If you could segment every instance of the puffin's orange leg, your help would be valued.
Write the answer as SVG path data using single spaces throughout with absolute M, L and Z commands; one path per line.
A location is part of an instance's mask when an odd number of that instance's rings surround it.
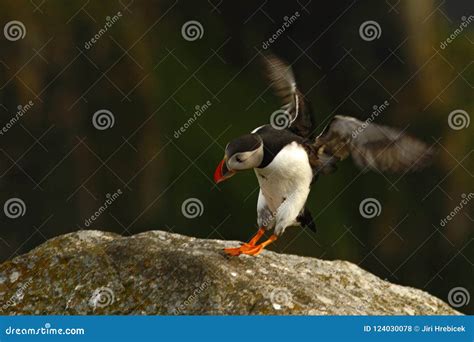
M 250 241 L 247 243 L 242 244 L 240 247 L 232 248 L 225 248 L 224 250 L 226 254 L 233 256 L 237 256 L 241 254 L 246 250 L 253 249 L 256 245 L 256 244 L 259 240 L 264 234 L 265 233 L 265 229 L 260 227 L 256 234 L 252 237 Z
M 259 229 L 257 232 L 248 243 L 244 243 L 243 246 L 250 247 L 255 247 L 257 243 L 264 234 L 265 233 L 265 229 L 263 228 L 259 228 Z
M 243 250 L 242 253 L 245 254 L 255 256 L 259 254 L 264 248 L 273 242 L 277 239 L 277 237 L 274 233 L 273 235 L 271 235 L 269 239 L 254 247 L 254 248 Z

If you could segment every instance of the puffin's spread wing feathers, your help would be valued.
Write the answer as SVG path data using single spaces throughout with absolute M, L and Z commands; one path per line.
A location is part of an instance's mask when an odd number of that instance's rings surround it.
M 283 104 L 281 108 L 282 114 L 286 113 L 289 117 L 289 124 L 286 128 L 298 135 L 305 138 L 309 138 L 313 135 L 314 127 L 311 108 L 309 102 L 305 100 L 303 94 L 298 90 L 293 72 L 291 67 L 280 59 L 273 55 L 265 55 L 264 60 L 267 72 L 266 74 L 276 95 L 280 98 Z
M 433 151 L 428 145 L 398 130 L 384 126 L 363 122 L 351 117 L 341 116 L 335 116 L 321 134 L 313 141 L 314 125 L 310 103 L 304 97 L 302 93 L 298 90 L 293 72 L 290 66 L 274 55 L 265 55 L 265 61 L 267 76 L 276 94 L 283 102 L 282 112 L 286 113 L 290 117 L 288 130 L 304 138 L 314 142 L 308 149 L 310 153 L 310 162 L 316 171 L 322 173 L 329 173 L 335 169 L 335 165 L 338 161 L 346 158 L 350 155 L 359 168 L 393 172 L 413 171 L 423 168 L 431 159 Z
M 351 117 L 336 115 L 316 140 L 314 146 L 317 152 L 316 167 L 322 171 L 331 171 L 336 161 L 344 159 L 350 155 L 358 167 L 391 172 L 416 171 L 426 166 L 433 154 L 433 149 L 423 142 L 395 129 L 384 126 L 363 122 Z

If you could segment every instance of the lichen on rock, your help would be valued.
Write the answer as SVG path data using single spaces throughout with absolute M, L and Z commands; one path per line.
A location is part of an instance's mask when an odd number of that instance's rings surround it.
M 221 249 L 238 242 L 199 239 L 161 231 L 151 231 L 128 237 L 100 231 L 80 231 L 53 238 L 26 254 L 17 257 L 0 265 L 0 314 L 40 314 L 44 315 L 83 314 L 235 314 L 354 315 L 450 315 L 459 313 L 442 301 L 421 290 L 392 284 L 377 277 L 346 261 L 329 261 L 265 251 L 256 257 L 227 257 Z

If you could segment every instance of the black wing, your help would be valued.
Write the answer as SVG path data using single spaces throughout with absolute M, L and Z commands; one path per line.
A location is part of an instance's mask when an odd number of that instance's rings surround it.
M 291 67 L 280 59 L 273 55 L 265 55 L 264 60 L 267 72 L 266 74 L 276 94 L 281 100 L 283 104 L 280 110 L 273 112 L 271 121 L 282 120 L 274 124 L 281 125 L 298 135 L 305 138 L 312 138 L 314 134 L 314 125 L 310 103 L 304 97 L 302 93 L 298 90 L 293 72 Z M 280 114 L 286 115 L 287 119 L 285 121 L 282 117 L 278 118 Z
M 335 116 L 326 128 L 316 139 L 314 146 L 317 155 L 315 163 L 316 168 L 323 171 L 331 171 L 337 161 L 344 159 L 350 155 L 358 167 L 390 172 L 416 171 L 424 167 L 431 161 L 434 150 L 421 141 L 393 128 L 360 121 L 352 117 L 340 116 Z

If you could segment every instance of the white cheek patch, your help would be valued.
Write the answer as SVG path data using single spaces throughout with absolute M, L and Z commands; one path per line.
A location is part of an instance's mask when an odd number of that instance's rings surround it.
M 263 158 L 263 148 L 262 146 L 252 151 L 241 152 L 236 155 L 229 160 L 229 165 L 232 169 L 237 170 L 244 170 L 254 168 L 260 165 L 261 161 Z M 237 156 L 242 162 L 237 162 Z
M 242 152 L 238 154 L 239 158 L 244 162 L 248 160 L 248 159 L 252 157 L 253 154 L 257 152 L 257 150 L 252 151 Z

